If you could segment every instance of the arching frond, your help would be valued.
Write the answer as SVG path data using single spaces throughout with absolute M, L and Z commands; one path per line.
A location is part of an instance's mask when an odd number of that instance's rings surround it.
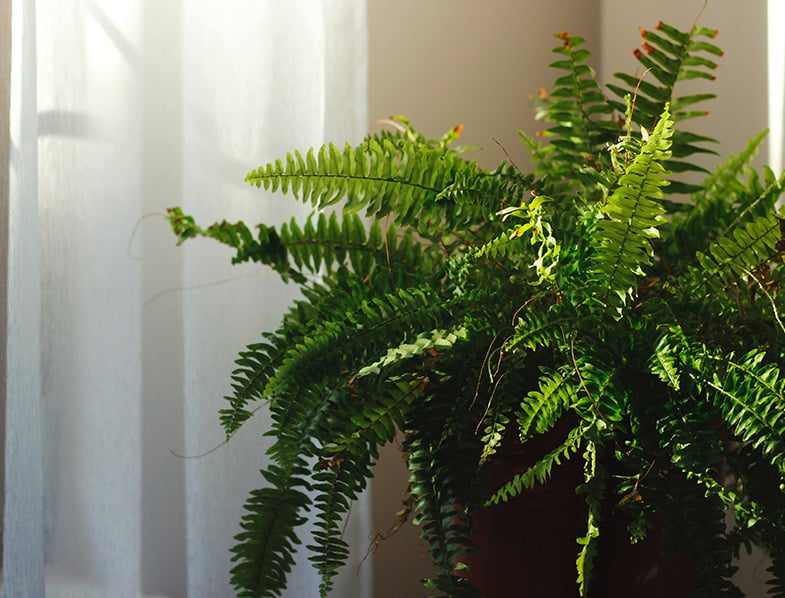
M 785 379 L 780 377 L 780 368 L 775 364 L 767 363 L 765 351 L 754 350 L 741 357 L 705 352 L 700 360 L 695 361 L 697 371 L 695 375 L 696 383 L 712 394 L 715 406 L 727 424 L 742 441 L 751 443 L 753 447 L 760 449 L 764 457 L 785 475 Z
M 538 389 L 530 391 L 520 404 L 520 409 L 516 414 L 520 438 L 524 442 L 534 435 L 544 433 L 551 429 L 563 412 L 576 404 L 579 391 L 576 380 L 567 377 L 556 371 L 540 377 Z
M 349 268 L 356 277 L 365 278 L 378 274 L 390 278 L 399 285 L 421 268 L 427 270 L 430 266 L 427 248 L 414 241 L 412 232 L 408 230 L 398 234 L 398 228 L 392 223 L 387 228 L 387 232 L 383 234 L 381 221 L 374 221 L 367 227 L 362 218 L 354 213 L 311 213 L 301 227 L 294 218 L 279 228 L 258 224 L 255 238 L 244 222 L 230 223 L 223 221 L 212 225 L 206 229 L 199 227 L 190 216 L 185 216 L 179 208 L 172 208 L 168 217 L 180 240 L 196 237 L 211 238 L 236 250 L 232 263 L 257 262 L 269 266 L 287 280 L 291 279 L 301 284 L 307 281 L 307 274 L 326 274 L 341 268 Z
M 667 254 L 689 253 L 699 250 L 705 251 L 707 244 L 716 240 L 717 236 L 731 224 L 742 210 L 752 201 L 760 203 L 757 198 L 761 195 L 742 182 L 754 175 L 750 165 L 768 131 L 764 130 L 750 140 L 740 153 L 731 156 L 704 179 L 699 190 L 692 195 L 692 202 L 684 204 L 683 208 L 674 215 L 670 223 L 666 224 L 662 251 Z
M 446 596 L 466 597 L 479 596 L 478 590 L 459 573 L 466 567 L 461 562 L 473 545 L 470 513 L 467 506 L 476 502 L 476 465 L 479 455 L 479 443 L 471 441 L 474 431 L 467 428 L 467 420 L 462 412 L 467 407 L 451 393 L 439 393 L 430 396 L 413 410 L 405 426 L 406 438 L 404 447 L 408 458 L 411 492 L 415 499 L 416 516 L 415 523 L 420 526 L 421 533 L 437 571 L 436 577 L 425 581 L 426 587 L 440 591 Z
M 584 453 L 584 482 L 575 490 L 581 494 L 585 494 L 587 507 L 587 527 L 585 535 L 576 539 L 580 548 L 576 561 L 578 591 L 580 596 L 587 596 L 594 569 L 594 561 L 598 548 L 602 507 L 605 491 L 607 474 L 598 462 L 596 444 L 588 441 Z
M 597 234 L 597 250 L 593 265 L 593 281 L 602 291 L 602 302 L 618 311 L 629 302 L 637 287 L 636 278 L 644 274 L 643 268 L 651 265 L 653 252 L 651 241 L 659 236 L 658 227 L 665 222 L 661 200 L 664 194 L 662 188 L 669 183 L 665 178 L 667 172 L 663 165 L 670 155 L 672 128 L 673 123 L 666 108 L 647 141 L 620 179 L 603 210 L 606 218 L 599 223 Z
M 563 73 L 554 81 L 551 93 L 543 91 L 537 106 L 536 117 L 552 125 L 541 134 L 550 144 L 536 153 L 539 162 L 547 161 L 547 166 L 543 163 L 540 169 L 556 176 L 548 179 L 549 184 L 555 184 L 562 190 L 569 190 L 569 186 L 576 181 L 582 181 L 591 186 L 598 182 L 604 182 L 601 174 L 607 165 L 607 155 L 602 151 L 607 143 L 614 141 L 621 131 L 616 119 L 612 118 L 613 108 L 602 93 L 594 71 L 586 62 L 591 53 L 584 47 L 585 39 L 564 32 L 557 35 L 561 43 L 552 50 L 559 58 L 549 66 Z M 554 194 L 555 188 L 546 190 L 547 194 Z M 559 175 L 564 175 L 560 181 Z
M 423 237 L 439 241 L 444 235 L 444 230 L 458 231 L 467 229 L 482 214 L 493 214 L 502 195 L 489 192 L 500 183 L 476 165 L 443 148 L 434 148 L 400 137 L 378 141 L 373 138 L 355 148 L 347 145 L 342 151 L 330 144 L 303 154 L 296 152 L 287 156 L 286 160 L 268 164 L 250 172 L 245 179 L 251 184 L 272 191 L 290 192 L 299 199 L 319 208 L 330 206 L 342 200 L 344 211 L 357 212 L 364 210 L 367 217 L 380 218 L 390 215 L 401 225 L 411 226 Z M 479 198 L 476 202 L 453 200 L 458 188 L 462 197 L 475 196 Z
M 570 459 L 578 449 L 584 437 L 585 431 L 577 427 L 571 430 L 563 442 L 545 455 L 538 461 L 524 472 L 517 474 L 500 488 L 487 500 L 486 504 L 496 504 L 500 502 L 505 502 L 518 495 L 525 489 L 530 489 L 536 484 L 543 484 L 550 478 L 552 467 L 560 465 L 562 461 Z
M 291 472 L 272 465 L 264 473 L 267 481 L 273 484 L 273 488 L 264 488 L 252 491 L 244 507 L 246 512 L 240 523 L 242 530 L 235 538 L 237 543 L 232 549 L 234 566 L 231 572 L 231 583 L 240 590 L 238 596 L 255 597 L 268 597 L 279 596 L 286 583 L 286 576 L 294 564 L 294 552 L 301 541 L 296 530 L 305 520 L 303 513 L 310 501 L 307 495 L 308 487 L 302 485 L 302 481 L 291 476 Z
M 777 245 L 781 238 L 780 219 L 773 212 L 753 220 L 742 226 L 730 230 L 709 247 L 708 254 L 698 253 L 697 258 L 704 272 L 704 276 L 717 277 L 727 281 L 734 281 L 748 276 L 758 264 L 769 262 L 777 252 Z
M 654 30 L 641 29 L 642 45 L 633 54 L 644 69 L 643 77 L 622 73 L 614 73 L 620 84 L 609 84 L 608 88 L 621 99 L 611 102 L 621 113 L 625 111 L 624 98 L 633 98 L 632 120 L 635 124 L 649 130 L 655 125 L 665 107 L 669 106 L 674 121 L 681 123 L 690 118 L 707 114 L 705 110 L 696 109 L 698 105 L 715 97 L 713 93 L 696 93 L 685 96 L 676 95 L 677 82 L 694 79 L 713 80 L 718 66 L 716 59 L 722 56 L 722 51 L 709 40 L 716 36 L 717 31 L 697 26 L 687 33 L 660 21 Z M 686 131 L 680 125 L 673 135 L 672 157 L 668 158 L 665 167 L 675 173 L 688 172 L 707 172 L 705 168 L 691 159 L 695 154 L 717 153 L 707 148 L 706 143 L 716 143 L 714 139 Z M 672 181 L 671 192 L 676 193 L 689 193 L 699 191 L 700 186 L 680 181 Z

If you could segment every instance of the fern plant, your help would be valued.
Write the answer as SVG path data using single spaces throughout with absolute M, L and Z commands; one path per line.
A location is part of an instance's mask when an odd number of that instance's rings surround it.
M 701 154 L 716 153 L 715 141 L 688 131 L 711 92 L 679 96 L 680 80 L 711 79 L 722 51 L 713 43 L 714 31 L 699 26 L 684 32 L 661 22 L 644 36 L 636 56 L 647 72 L 643 78 L 621 73 L 605 91 L 596 81 L 581 38 L 559 33 L 552 92 L 538 101 L 537 114 L 547 127 L 540 137 L 521 136 L 533 153 L 534 171 L 524 174 L 509 163 L 486 171 L 453 147 L 460 127 L 437 139 L 426 139 L 399 116 L 395 130 L 372 134 L 356 147 L 321 146 L 250 171 L 249 184 L 289 194 L 314 208 L 308 220 L 279 227 L 220 222 L 203 229 L 176 207 L 168 218 L 179 240 L 206 236 L 234 248 L 236 262 L 254 261 L 268 266 L 302 289 L 278 328 L 241 351 L 221 421 L 229 437 L 249 418 L 260 401 L 268 401 L 274 440 L 259 488 L 249 497 L 234 551 L 232 580 L 241 596 L 277 596 L 283 590 L 296 548 L 304 540 L 326 597 L 349 549 L 340 535 L 345 514 L 371 478 L 379 447 L 403 435 L 416 521 L 438 573 L 423 583 L 441 596 L 477 596 L 466 554 L 472 552 L 475 514 L 500 502 L 522 500 L 531 487 L 548 483 L 565 461 L 582 461 L 583 477 L 575 488 L 585 499 L 586 527 L 574 546 L 576 593 L 590 595 L 599 545 L 610 519 L 625 517 L 631 543 L 643 540 L 657 522 L 663 522 L 662 550 L 676 549 L 693 570 L 692 596 L 742 595 L 733 583 L 733 555 L 753 541 L 771 552 L 769 595 L 785 597 L 785 326 L 781 320 L 785 215 L 777 207 L 785 182 L 769 169 L 755 173 L 749 165 L 764 134 L 710 172 L 695 161 Z M 556 438 L 527 468 L 493 487 L 484 473 L 501 452 L 539 438 Z M 315 519 L 313 538 L 303 540 L 298 529 L 310 512 Z

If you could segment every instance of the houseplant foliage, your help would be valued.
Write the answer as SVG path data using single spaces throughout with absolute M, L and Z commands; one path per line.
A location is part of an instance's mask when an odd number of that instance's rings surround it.
M 315 518 L 315 533 L 305 542 L 326 596 L 349 550 L 340 533 L 351 503 L 366 486 L 380 447 L 402 434 L 416 521 L 438 573 L 423 583 L 441 595 L 476 595 L 462 562 L 472 545 L 472 515 L 485 505 L 509 500 L 546 481 L 564 460 L 582 462 L 584 476 L 576 491 L 585 498 L 586 528 L 574 546 L 577 592 L 589 593 L 598 541 L 608 517 L 626 515 L 631 542 L 643 539 L 656 517 L 665 520 L 663 548 L 689 560 L 694 568 L 693 596 L 742 595 L 732 582 L 732 555 L 750 541 L 764 546 L 772 556 L 768 594 L 785 597 L 785 357 L 785 329 L 781 313 L 785 222 L 775 203 L 783 191 L 783 178 L 749 167 L 763 134 L 710 172 L 697 164 L 700 154 L 715 153 L 714 140 L 689 132 L 690 119 L 704 114 L 711 92 L 679 94 L 683 80 L 711 83 L 721 52 L 712 40 L 716 32 L 697 26 L 687 33 L 660 22 L 636 51 L 644 76 L 621 74 L 604 91 L 596 82 L 581 38 L 560 33 L 552 66 L 558 75 L 549 94 L 537 100 L 537 113 L 547 127 L 539 137 L 520 136 L 533 152 L 533 171 L 525 174 L 508 162 L 488 172 L 453 147 L 459 127 L 437 140 L 426 139 L 398 117 L 392 130 L 372 134 L 356 147 L 326 145 L 253 170 L 246 178 L 251 185 L 289 194 L 313 207 L 310 218 L 278 227 L 221 222 L 204 229 L 175 207 L 168 218 L 180 241 L 202 235 L 235 248 L 235 262 L 255 261 L 268 266 L 303 290 L 279 326 L 240 354 L 221 421 L 229 437 L 265 402 L 272 416 L 272 444 L 260 488 L 249 496 L 234 552 L 232 580 L 241 596 L 276 596 L 284 589 L 306 515 Z M 524 444 L 550 431 L 557 439 L 532 467 L 494 488 L 483 473 L 504 446 Z

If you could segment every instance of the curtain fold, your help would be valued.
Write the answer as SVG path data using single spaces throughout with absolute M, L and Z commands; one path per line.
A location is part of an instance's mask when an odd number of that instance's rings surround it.
M 1 141 L 8 144 L 3 151 L 7 159 L 7 179 L 4 183 L 3 212 L 5 266 L 3 288 L 6 312 L 4 319 L 6 337 L 4 383 L 4 442 L 2 591 L 5 596 L 43 596 L 44 553 L 42 485 L 40 345 L 41 297 L 39 282 L 38 213 L 38 197 L 36 140 L 38 124 L 36 113 L 35 47 L 36 37 L 34 1 L 14 0 L 3 5 L 4 31 L 10 40 L 10 67 L 3 82 L 8 91 L 8 136 Z
M 108 0 L 13 0 L 11 95 L 9 264 L 4 543 L 4 591 L 13 596 L 49 596 L 231 596 L 229 551 L 248 491 L 260 485 L 265 417 L 261 414 L 225 446 L 217 417 L 237 352 L 275 326 L 294 292 L 259 267 L 233 268 L 223 248 L 205 241 L 178 248 L 161 215 L 168 206 L 181 204 L 203 222 L 226 218 L 279 223 L 306 211 L 281 197 L 271 197 L 242 183 L 245 172 L 292 149 L 329 141 L 357 141 L 365 131 L 365 4 L 359 0 L 274 2 L 183 0 L 120 2 Z M 361 500 L 346 531 L 359 551 L 337 591 L 341 596 L 364 596 L 368 582 L 353 578 L 368 534 L 366 509 Z M 309 566 L 301 562 L 293 573 L 290 596 L 317 596 L 318 580 Z

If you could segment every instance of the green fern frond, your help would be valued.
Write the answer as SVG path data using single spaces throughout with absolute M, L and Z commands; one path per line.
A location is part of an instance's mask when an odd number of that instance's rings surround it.
M 420 330 L 436 328 L 448 322 L 455 315 L 450 311 L 459 309 L 457 302 L 445 301 L 433 293 L 416 287 L 373 298 L 358 305 L 352 303 L 356 311 L 343 313 L 340 318 L 336 317 L 314 324 L 309 333 L 287 352 L 267 386 L 266 393 L 270 395 L 293 392 L 295 388 L 305 387 L 317 376 L 330 372 L 359 369 L 376 357 L 397 338 L 399 343 L 416 335 Z M 335 308 L 341 310 L 342 303 L 338 303 Z
M 753 542 L 767 551 L 771 559 L 771 565 L 767 568 L 770 578 L 766 584 L 769 588 L 768 595 L 780 596 L 785 586 L 785 570 L 782 566 L 785 553 L 785 491 L 778 471 L 762 458 L 761 451 L 746 444 L 732 454 L 729 460 L 729 470 L 737 481 L 736 486 L 743 495 L 743 503 L 740 499 L 734 506 L 735 533 L 739 545 L 743 544 L 750 548 L 749 543 Z
M 237 358 L 237 367 L 232 374 L 232 395 L 227 397 L 228 406 L 220 411 L 221 421 L 229 437 L 253 414 L 248 408 L 249 403 L 268 398 L 277 401 L 279 395 L 295 391 L 281 387 L 277 380 L 297 381 L 303 386 L 319 372 L 338 372 L 348 368 L 367 368 L 380 367 L 395 359 L 393 354 L 379 360 L 379 351 L 397 337 L 405 354 L 406 343 L 412 343 L 414 351 L 441 350 L 464 337 L 460 327 L 453 332 L 434 332 L 430 339 L 407 341 L 407 337 L 418 334 L 420 330 L 432 328 L 429 322 L 437 326 L 458 313 L 457 307 L 431 295 L 426 296 L 416 289 L 409 291 L 403 290 L 387 295 L 385 299 L 379 297 L 355 311 L 363 295 L 350 294 L 347 286 L 347 292 L 332 291 L 328 294 L 319 294 L 310 289 L 311 301 L 299 301 L 285 318 L 285 326 L 279 334 L 265 334 L 266 342 L 252 344 Z M 380 288 L 358 283 L 356 288 L 369 296 Z M 295 379 L 281 376 L 282 369 L 300 368 Z M 396 352 L 397 357 L 402 358 L 404 353 Z M 330 367 L 322 369 L 329 361 Z
M 714 58 L 722 56 L 722 51 L 716 46 L 707 41 L 716 35 L 716 31 L 699 27 L 694 28 L 687 34 L 663 22 L 659 22 L 654 31 L 641 29 L 642 45 L 635 52 L 635 56 L 642 66 L 650 72 L 660 85 L 643 82 L 638 86 L 639 80 L 623 74 L 616 75 L 630 87 L 626 89 L 615 85 L 607 86 L 621 98 L 631 93 L 637 88 L 636 110 L 639 114 L 634 118 L 637 123 L 650 127 L 656 120 L 666 105 L 670 103 L 674 119 L 680 122 L 692 114 L 681 109 L 715 96 L 711 94 L 699 94 L 683 97 L 674 96 L 673 91 L 678 81 L 700 78 L 710 80 L 715 78 L 713 73 L 718 66 Z
M 507 411 L 512 409 L 505 410 L 495 405 L 484 421 L 483 434 L 480 439 L 483 446 L 479 461 L 480 466 L 484 465 L 492 456 L 496 454 L 501 445 L 511 420 Z
M 687 478 L 695 481 L 704 487 L 704 494 L 713 494 L 723 501 L 729 500 L 721 486 L 713 482 L 717 477 L 717 470 L 722 460 L 724 447 L 720 436 L 721 430 L 716 423 L 716 415 L 708 403 L 700 400 L 687 400 L 679 395 L 673 395 L 670 409 L 659 414 L 655 424 L 659 435 L 659 443 L 663 450 L 669 453 L 671 463 L 679 468 Z
M 634 98 L 633 122 L 650 130 L 666 106 L 670 106 L 673 120 L 680 123 L 689 118 L 707 114 L 706 110 L 694 110 L 695 105 L 714 98 L 714 94 L 706 93 L 678 96 L 673 93 L 679 81 L 699 78 L 713 80 L 713 72 L 718 66 L 714 58 L 722 56 L 721 50 L 706 40 L 715 37 L 716 31 L 695 26 L 689 33 L 683 32 L 661 21 L 654 31 L 641 29 L 642 42 L 641 48 L 634 51 L 636 59 L 656 81 L 656 84 L 624 73 L 614 74 L 623 85 L 609 84 L 608 88 L 622 100 L 627 97 Z M 672 156 L 664 166 L 673 173 L 693 171 L 706 172 L 704 168 L 689 159 L 696 154 L 717 152 L 706 148 L 705 143 L 717 143 L 714 139 L 704 136 L 699 136 L 680 129 L 673 134 Z M 688 193 L 699 191 L 701 187 L 680 181 L 672 181 L 671 193 Z M 624 102 L 614 99 L 611 103 L 619 112 L 624 112 Z
M 220 420 L 228 439 L 254 414 L 246 408 L 248 403 L 260 400 L 266 397 L 264 390 L 270 378 L 274 374 L 276 365 L 288 350 L 286 346 L 263 342 L 249 345 L 245 351 L 241 352 L 236 362 L 237 368 L 232 372 L 231 379 L 232 395 L 224 398 L 230 405 L 219 410 Z M 269 335 L 271 339 L 275 339 L 273 335 Z
M 527 306 L 518 310 L 514 334 L 506 343 L 505 349 L 509 351 L 521 351 L 526 350 L 532 352 L 544 347 L 550 347 L 563 342 L 563 330 L 568 330 L 581 321 L 588 323 L 589 318 L 580 316 L 573 310 L 571 305 L 565 302 L 554 305 L 552 299 L 544 298 L 540 301 L 531 301 Z
M 197 226 L 192 217 L 184 215 L 179 208 L 171 208 L 168 217 L 181 242 L 192 237 L 210 238 L 235 249 L 234 264 L 252 261 L 269 266 L 285 280 L 291 279 L 301 284 L 307 280 L 306 274 L 326 274 L 341 268 L 350 268 L 357 277 L 366 278 L 383 266 L 382 275 L 389 277 L 399 284 L 408 276 L 422 268 L 430 270 L 426 248 L 414 241 L 412 232 L 408 230 L 399 235 L 396 225 L 392 222 L 383 235 L 380 221 L 373 221 L 367 229 L 360 215 L 349 213 L 311 213 L 301 227 L 294 218 L 277 229 L 263 224 L 258 225 L 256 238 L 243 222 L 231 223 L 224 221 L 215 223 L 205 229 Z
M 236 563 L 231 572 L 231 582 L 239 591 L 239 597 L 279 597 L 286 586 L 286 576 L 294 564 L 294 555 L 296 548 L 301 542 L 296 529 L 306 521 L 302 513 L 311 502 L 307 495 L 308 487 L 301 481 L 290 476 L 291 472 L 272 465 L 264 473 L 268 481 L 275 486 L 271 488 L 264 488 L 252 491 L 244 506 L 245 512 L 240 524 L 243 530 L 235 536 L 236 543 L 232 550 L 232 562 Z
M 550 144 L 541 148 L 529 138 L 535 150 L 535 156 L 542 165 L 538 170 L 557 175 L 550 182 L 557 182 L 559 173 L 566 175 L 556 187 L 563 190 L 564 183 L 571 184 L 576 178 L 588 183 L 587 188 L 596 182 L 607 165 L 601 163 L 603 154 L 600 149 L 619 135 L 619 125 L 612 117 L 613 107 L 608 103 L 597 82 L 594 70 L 585 63 L 591 53 L 584 47 L 585 39 L 563 33 L 557 35 L 562 44 L 551 50 L 560 57 L 549 66 L 565 73 L 557 78 L 550 93 L 538 100 L 535 118 L 553 124 L 540 135 Z M 545 192 L 559 196 L 556 188 Z
M 525 489 L 529 489 L 538 483 L 545 483 L 550 477 L 553 466 L 561 464 L 562 460 L 569 460 L 578 449 L 584 438 L 585 432 L 581 427 L 575 427 L 568 434 L 565 440 L 558 446 L 550 451 L 537 462 L 525 471 L 515 475 L 512 479 L 496 490 L 492 496 L 486 500 L 486 505 L 498 504 L 500 502 L 505 502 L 518 495 Z
M 439 329 L 420 334 L 412 341 L 388 348 L 386 354 L 378 360 L 360 369 L 357 374 L 357 378 L 372 375 L 378 375 L 384 369 L 416 357 L 422 356 L 428 353 L 448 350 L 458 343 L 467 340 L 466 330 L 462 327 L 451 330 Z
M 739 358 L 707 352 L 696 363 L 696 383 L 712 393 L 714 404 L 729 427 L 743 442 L 750 441 L 755 448 L 759 448 L 766 459 L 781 472 L 785 474 L 785 379 L 780 378 L 780 370 L 776 364 L 765 363 L 766 352 L 754 350 Z
M 326 598 L 333 588 L 333 579 L 338 570 L 343 566 L 350 552 L 348 544 L 343 538 L 343 524 L 352 503 L 366 487 L 366 480 L 371 477 L 371 459 L 377 454 L 372 444 L 366 446 L 364 451 L 355 451 L 347 458 L 321 461 L 319 466 L 322 470 L 313 476 L 313 490 L 316 494 L 314 506 L 318 514 L 313 535 L 314 544 L 306 546 L 312 553 L 309 558 L 322 578 L 319 589 L 321 598 Z
M 404 446 L 408 457 L 411 493 L 415 499 L 416 516 L 414 521 L 420 528 L 430 555 L 437 568 L 437 576 L 424 582 L 426 587 L 438 590 L 451 597 L 474 597 L 480 594 L 460 573 L 465 567 L 461 560 L 473 546 L 471 522 L 468 506 L 476 503 L 476 471 L 474 466 L 478 461 L 480 448 L 472 429 L 468 429 L 465 414 L 467 401 L 443 390 L 420 402 L 412 411 L 405 427 L 406 436 Z
M 333 417 L 329 412 L 323 419 L 318 432 L 314 434 L 324 448 L 319 451 L 318 470 L 313 479 L 314 507 L 316 514 L 314 544 L 308 546 L 312 553 L 311 559 L 322 578 L 320 591 L 325 597 L 332 588 L 332 579 L 340 567 L 344 565 L 349 552 L 348 546 L 342 537 L 344 519 L 348 515 L 350 506 L 365 488 L 371 476 L 371 465 L 378 457 L 377 447 L 388 443 L 394 438 L 397 430 L 404 428 L 405 419 L 411 405 L 423 397 L 423 380 L 410 374 L 391 376 L 384 381 L 372 376 L 358 377 L 350 382 L 348 391 L 340 407 L 330 410 L 340 412 L 342 417 Z
M 290 353 L 293 346 L 298 346 L 305 336 L 315 334 L 315 330 L 322 319 L 335 317 L 336 313 L 342 317 L 347 308 L 345 303 L 352 294 L 348 287 L 346 293 L 334 292 L 329 293 L 313 288 L 303 288 L 308 299 L 296 301 L 291 309 L 284 317 L 284 323 L 278 333 L 263 333 L 264 341 L 251 344 L 240 354 L 236 362 L 236 367 L 231 376 L 232 395 L 225 397 L 229 405 L 219 411 L 220 419 L 228 438 L 236 432 L 246 420 L 254 413 L 248 409 L 248 404 L 271 397 L 269 385 L 277 370 Z M 364 293 L 369 291 L 361 284 Z
M 495 169 L 488 172 L 475 169 L 471 171 L 465 171 L 456 175 L 454 182 L 444 188 L 437 196 L 438 200 L 448 200 L 460 204 L 466 204 L 472 208 L 480 207 L 486 215 L 490 216 L 489 209 L 498 209 L 507 204 L 522 201 L 532 192 L 536 191 L 538 184 L 534 175 L 521 173 L 513 165 L 503 162 Z
M 574 380 L 558 371 L 544 372 L 539 381 L 539 388 L 528 393 L 521 403 L 516 415 L 521 442 L 525 442 L 534 435 L 544 433 L 551 429 L 562 414 L 566 410 L 576 403 L 579 391 Z
M 459 231 L 476 221 L 479 213 L 491 214 L 495 206 L 476 203 L 443 200 L 445 190 L 456 184 L 460 185 L 464 195 L 474 193 L 487 196 L 486 173 L 474 163 L 467 162 L 455 153 L 442 148 L 432 148 L 402 138 L 369 141 L 355 148 L 348 145 L 341 151 L 330 143 L 303 155 L 298 152 L 288 155 L 286 160 L 268 164 L 248 173 L 246 181 L 265 190 L 289 192 L 302 201 L 321 209 L 343 200 L 344 211 L 356 212 L 364 209 L 367 217 L 381 218 L 390 214 L 401 225 L 411 226 L 423 237 L 436 240 L 443 238 L 445 230 Z
M 708 255 L 699 252 L 696 254 L 705 276 L 716 276 L 728 281 L 734 281 L 744 277 L 759 264 L 767 262 L 777 253 L 777 244 L 781 237 L 780 219 L 772 213 L 757 218 L 743 226 L 739 226 L 717 240 L 709 247 Z
M 637 285 L 636 278 L 644 274 L 643 268 L 652 264 L 653 251 L 650 240 L 659 237 L 658 227 L 665 222 L 661 200 L 663 196 L 662 187 L 669 183 L 665 178 L 667 172 L 661 163 L 668 159 L 673 124 L 666 109 L 647 141 L 619 180 L 604 209 L 606 218 L 600 221 L 597 231 L 599 244 L 593 264 L 593 282 L 603 290 L 602 302 L 620 312 L 634 294 Z
M 750 165 L 768 131 L 764 130 L 750 140 L 739 154 L 729 156 L 727 160 L 716 168 L 701 184 L 701 190 L 692 195 L 693 201 L 687 204 L 686 211 L 675 214 L 671 222 L 666 225 L 662 250 L 665 254 L 674 255 L 706 249 L 708 243 L 715 241 L 718 235 L 730 225 L 752 198 L 757 198 L 761 194 L 753 192 L 750 185 L 744 185 L 743 181 L 753 175 Z
M 577 538 L 577 542 L 581 547 L 576 560 L 578 592 L 580 596 L 587 596 L 594 569 L 594 559 L 597 553 L 603 500 L 605 493 L 607 475 L 598 461 L 596 444 L 588 441 L 584 453 L 584 482 L 576 489 L 577 493 L 586 495 L 587 513 L 587 529 L 585 535 Z
M 585 421 L 592 421 L 592 426 L 586 431 L 592 441 L 602 441 L 617 431 L 617 426 L 627 414 L 627 391 L 619 381 L 619 368 L 611 355 L 603 355 L 603 348 L 599 347 L 594 351 L 573 362 L 571 366 L 579 380 L 580 390 L 573 408 Z
M 276 397 L 269 403 L 273 424 L 270 433 L 277 439 L 266 452 L 273 463 L 261 472 L 271 487 L 255 491 L 245 506 L 244 527 L 248 532 L 236 537 L 238 543 L 233 550 L 238 564 L 233 571 L 232 583 L 250 596 L 277 596 L 285 586 L 285 577 L 293 563 L 294 545 L 301 543 L 296 530 L 306 521 L 302 513 L 316 506 L 316 531 L 313 539 L 323 548 L 315 550 L 312 560 L 321 574 L 323 587 L 329 589 L 334 572 L 345 560 L 345 547 L 338 533 L 339 523 L 348 510 L 349 504 L 364 487 L 370 474 L 369 461 L 375 453 L 367 442 L 365 455 L 351 454 L 342 462 L 338 477 L 326 473 L 313 475 L 306 463 L 317 458 L 322 462 L 321 444 L 336 435 L 335 425 L 345 425 L 345 421 L 331 416 L 350 398 L 344 388 L 313 385 L 300 391 L 296 399 Z
M 236 367 L 231 376 L 232 395 L 225 397 L 228 406 L 220 410 L 220 418 L 228 439 L 253 413 L 247 409 L 248 404 L 269 398 L 267 387 L 276 370 L 288 353 L 293 345 L 297 345 L 303 336 L 310 334 L 319 321 L 347 308 L 335 297 L 353 296 L 350 287 L 346 287 L 345 293 L 330 292 L 317 286 L 302 287 L 305 299 L 296 301 L 284 316 L 281 328 L 275 333 L 262 333 L 263 341 L 251 344 L 241 353 L 236 361 Z M 368 292 L 366 285 L 360 284 L 364 292 Z
M 677 328 L 675 334 L 669 332 L 661 335 L 660 339 L 656 342 L 653 353 L 649 361 L 649 368 L 651 372 L 660 378 L 660 380 L 676 391 L 680 390 L 681 384 L 681 369 L 679 366 L 679 354 L 685 347 L 685 340 L 680 328 Z
M 381 446 L 393 440 L 398 429 L 402 429 L 410 406 L 423 396 L 423 380 L 419 377 L 410 375 L 405 377 L 391 377 L 388 382 L 368 388 L 364 387 L 352 389 L 357 393 L 356 401 L 360 404 L 351 418 L 351 431 L 334 439 L 336 450 L 352 454 L 364 447 L 363 440 L 368 439 Z
M 700 209 L 704 201 L 723 195 L 730 195 L 734 198 L 742 191 L 744 185 L 739 182 L 752 174 L 751 163 L 758 153 L 760 146 L 768 135 L 768 129 L 764 129 L 748 141 L 742 151 L 737 154 L 732 154 L 709 175 L 701 184 L 702 189 L 693 196 L 694 203 L 692 209 Z M 731 199 L 730 204 L 737 203 L 735 199 Z

